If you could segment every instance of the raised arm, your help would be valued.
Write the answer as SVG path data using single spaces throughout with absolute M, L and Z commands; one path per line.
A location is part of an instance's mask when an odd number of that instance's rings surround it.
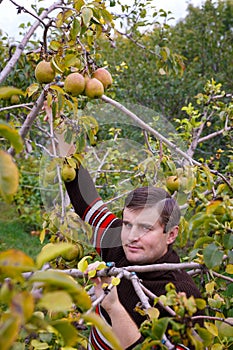
M 92 244 L 100 254 L 102 248 L 109 248 L 114 241 L 114 246 L 119 245 L 121 222 L 114 214 L 110 212 L 96 190 L 94 183 L 87 169 L 86 169 L 81 166 L 77 171 L 76 177 L 73 181 L 64 183 L 74 209 L 79 216 L 93 227 L 93 231 Z M 101 254 L 103 258 L 105 257 Z

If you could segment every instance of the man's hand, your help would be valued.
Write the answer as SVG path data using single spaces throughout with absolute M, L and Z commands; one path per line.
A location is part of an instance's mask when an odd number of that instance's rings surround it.
M 116 287 L 111 285 L 112 277 L 93 277 L 92 280 L 94 284 L 94 289 L 95 297 L 98 298 L 104 294 L 106 295 L 101 303 L 102 307 L 109 313 L 110 316 L 112 308 L 116 308 L 119 307 L 120 303 L 118 296 L 117 289 Z M 94 270 L 98 270 L 99 265 L 103 263 L 98 261 L 89 265 L 86 271 L 86 273 L 87 273 Z M 111 290 L 108 290 L 108 286 L 111 286 Z
M 124 349 L 130 346 L 140 339 L 141 335 L 139 331 L 137 326 L 119 300 L 116 286 L 113 286 L 106 296 L 103 299 L 101 304 L 108 314 L 111 320 L 112 325 L 112 329 L 115 334 L 120 341 L 122 346 Z M 94 283 L 94 288 L 96 299 L 105 294 L 104 289 L 111 284 L 112 277 L 93 277 L 92 280 Z M 94 263 L 89 265 L 86 273 L 87 273 L 93 270 L 98 270 L 98 266 L 103 263 L 99 262 Z

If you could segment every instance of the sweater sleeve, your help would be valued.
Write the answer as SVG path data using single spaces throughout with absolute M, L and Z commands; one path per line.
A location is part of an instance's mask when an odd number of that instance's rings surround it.
M 72 205 L 75 211 L 80 217 L 83 220 L 91 225 L 93 229 L 93 234 L 91 242 L 101 256 L 101 249 L 105 240 L 104 247 L 105 249 L 107 246 L 105 236 L 108 236 L 107 242 L 111 241 L 110 237 L 115 233 L 119 234 L 118 229 L 121 225 L 121 221 L 112 213 L 108 209 L 106 205 L 102 200 L 96 190 L 95 186 L 91 177 L 87 169 L 80 166 L 75 178 L 73 181 L 65 183 L 66 189 L 70 199 Z M 120 238 L 115 236 L 115 240 L 116 239 Z M 118 228 L 115 230 L 116 226 Z

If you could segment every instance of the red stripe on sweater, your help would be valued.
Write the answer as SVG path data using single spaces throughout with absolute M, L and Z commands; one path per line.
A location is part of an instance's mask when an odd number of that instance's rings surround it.
M 95 338 L 91 335 L 91 343 L 95 349 L 99 350 L 99 345 L 103 346 L 101 347 L 107 350 L 112 350 L 108 345 L 104 343 L 103 339 L 101 339 L 95 327 L 92 327 L 92 333 L 94 334 Z M 100 307 L 98 304 L 95 309 L 96 314 L 100 316 L 101 318 L 100 311 Z
M 92 205 L 93 207 L 95 203 L 103 199 L 99 198 L 101 197 L 97 197 L 95 200 L 94 199 L 92 203 L 90 203 L 90 204 L 86 209 L 82 217 L 82 219 L 84 219 L 87 213 L 92 207 Z
M 108 209 L 107 209 L 105 204 L 102 205 L 102 206 L 98 208 L 99 209 L 95 211 L 91 217 L 89 221 L 89 224 L 93 226 L 97 226 L 96 225 L 96 223 L 93 225 L 93 223 L 96 219 L 97 216 L 97 224 L 99 220 L 104 214 L 106 214 L 108 211 Z M 106 209 L 102 211 L 102 212 L 100 211 L 104 208 Z
M 96 250 L 97 250 L 99 254 L 100 252 L 100 245 L 101 239 L 103 235 L 103 233 L 108 225 L 112 222 L 114 218 L 115 220 L 115 216 L 111 213 L 109 211 L 109 215 L 101 224 L 96 235 Z
M 111 350 L 113 349 L 109 347 L 103 340 L 99 335 L 95 327 L 94 328 L 93 326 L 92 331 L 94 335 L 95 339 L 92 336 L 91 340 L 91 344 L 95 347 L 94 348 L 98 350 L 100 345 L 103 349 L 107 350 Z

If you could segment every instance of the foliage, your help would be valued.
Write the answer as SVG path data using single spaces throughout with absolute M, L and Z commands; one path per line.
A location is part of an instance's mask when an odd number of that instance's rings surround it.
M 232 268 L 233 264 L 232 163 L 231 139 L 232 123 L 232 95 L 207 71 L 204 79 L 198 79 L 192 95 L 187 97 L 187 86 L 196 79 L 192 65 L 200 60 L 190 55 L 186 70 L 181 79 L 176 76 L 184 71 L 183 52 L 180 46 L 174 44 L 182 24 L 172 29 L 167 24 L 169 14 L 149 7 L 150 1 L 121 5 L 122 15 L 117 18 L 110 12 L 119 1 L 111 1 L 109 10 L 102 1 L 66 0 L 45 10 L 39 9 L 35 16 L 44 29 L 42 41 L 31 42 L 30 52 L 25 56 L 17 47 L 8 62 L 4 61 L 1 79 L 2 120 L 0 130 L 4 140 L 1 151 L 0 192 L 4 199 L 15 202 L 22 216 L 33 221 L 37 228 L 43 215 L 40 237 L 42 244 L 49 235 L 50 241 L 33 260 L 22 251 L 10 250 L 0 253 L 1 288 L 0 349 L 35 348 L 78 348 L 87 345 L 87 340 L 81 331 L 89 322 L 99 327 L 116 349 L 121 347 L 109 328 L 105 328 L 100 318 L 91 312 L 92 306 L 88 291 L 91 285 L 88 276 L 83 275 L 84 269 L 75 276 L 69 276 L 68 271 L 85 266 L 98 257 L 90 245 L 91 228 L 76 216 L 67 201 L 61 175 L 65 165 L 75 169 L 81 164 L 91 167 L 93 178 L 102 196 L 119 216 L 124 196 L 132 187 L 151 184 L 167 189 L 166 181 L 169 176 L 177 177 L 179 185 L 177 191 L 170 190 L 182 209 L 182 218 L 177 245 L 186 252 L 183 259 L 197 264 L 201 271 L 193 270 L 204 297 L 197 301 L 178 293 L 169 284 L 166 295 L 160 297 L 160 302 L 173 309 L 172 317 L 160 320 L 155 306 L 149 314 L 149 321 L 142 325 L 142 333 L 146 335 L 144 349 L 160 344 L 167 330 L 172 341 L 192 345 L 197 349 L 222 349 L 232 347 L 232 336 L 230 332 L 232 312 Z M 65 90 L 64 82 L 69 73 L 78 72 L 83 75 L 86 84 L 98 67 L 105 67 L 113 72 L 114 84 L 98 99 L 90 99 L 84 91 L 75 96 Z M 197 25 L 196 30 L 206 28 L 205 44 L 209 42 L 215 6 L 208 0 L 201 11 L 190 7 L 186 25 L 190 26 L 189 17 L 197 19 L 204 10 L 206 27 Z M 41 60 L 49 61 L 56 78 L 49 84 L 38 83 L 34 77 L 34 69 Z M 168 86 L 175 90 L 182 80 L 186 90 L 177 90 L 177 96 L 182 95 L 182 105 L 168 98 L 169 108 L 163 104 Z M 227 7 L 222 6 L 225 20 L 218 40 L 231 34 L 229 13 L 232 5 L 227 2 Z M 204 327 L 191 327 L 189 322 L 196 310 L 206 308 Z M 144 106 L 155 100 L 151 106 L 164 112 L 172 111 L 174 124 Z M 3 59 L 9 49 L 9 44 L 2 38 L 0 55 Z M 201 61 L 207 68 L 212 53 L 221 54 L 214 47 L 207 59 Z M 19 105 L 14 105 L 11 97 L 20 95 Z M 182 37 L 181 47 L 189 34 L 188 30 Z M 116 20 L 120 21 L 120 30 L 115 28 Z M 192 37 L 187 45 L 194 47 Z M 40 157 L 40 173 L 36 174 Z M 46 270 L 47 262 L 54 269 Z M 164 18 L 164 24 L 158 22 L 159 17 Z M 140 57 L 131 53 L 137 49 Z M 182 106 L 183 119 L 179 114 Z M 34 176 L 27 174 L 33 170 Z M 27 209 L 29 202 L 33 208 Z M 108 53 L 113 50 L 112 58 Z

